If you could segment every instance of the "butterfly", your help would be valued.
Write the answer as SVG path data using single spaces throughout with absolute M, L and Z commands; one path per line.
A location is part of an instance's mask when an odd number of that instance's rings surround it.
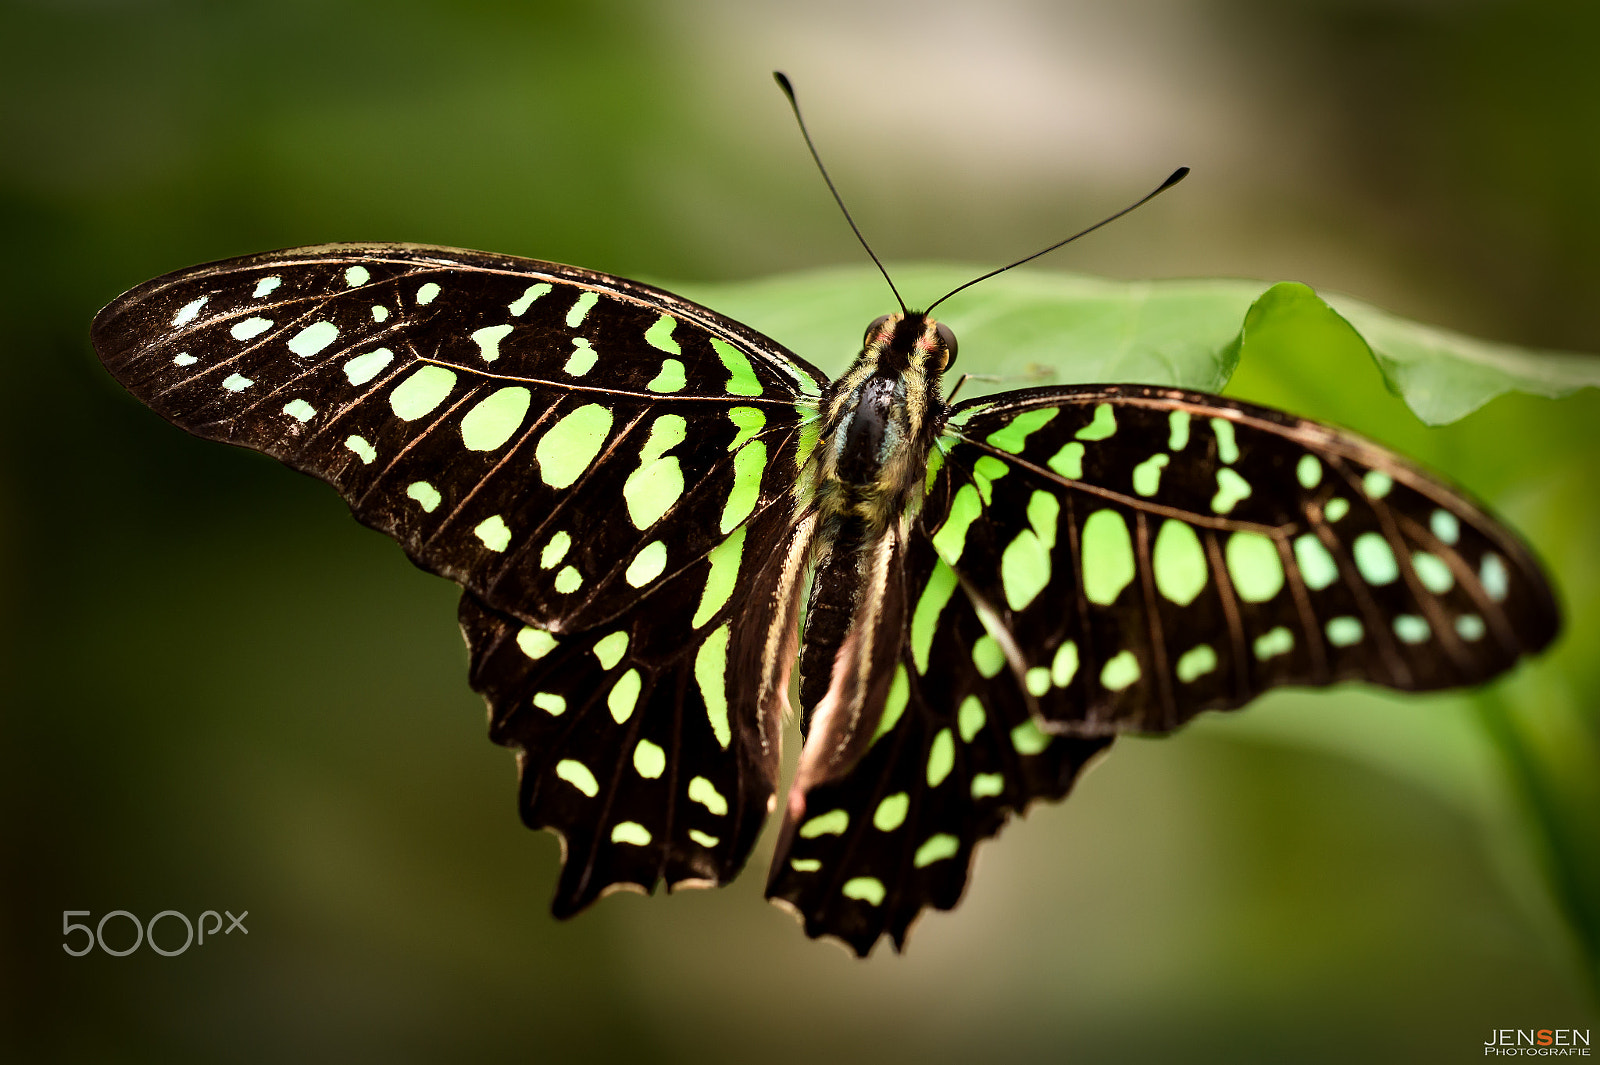
M 130 290 L 95 317 L 92 340 L 107 369 L 139 400 L 192 434 L 261 451 L 335 486 L 360 521 L 395 538 L 418 566 L 459 583 L 472 686 L 488 700 L 491 738 L 517 751 L 522 819 L 561 837 L 562 865 L 552 911 L 565 918 L 614 889 L 724 885 L 741 870 L 770 812 L 782 818 L 766 894 L 800 914 L 809 936 L 834 935 L 863 956 L 886 934 L 898 949 L 921 911 L 957 905 L 976 845 L 1037 799 L 1057 800 L 1119 734 L 1171 732 L 1202 710 L 1238 707 L 1271 687 L 1359 680 L 1413 692 L 1483 682 L 1551 642 L 1560 625 L 1553 595 L 1529 549 L 1468 496 L 1395 453 L 1338 429 L 1221 396 L 1136 384 L 1033 388 L 948 404 L 942 382 L 958 352 L 954 333 L 926 314 L 903 310 L 871 322 L 855 362 L 835 381 L 761 333 L 658 288 L 571 266 L 418 244 L 313 246 L 238 258 L 173 273 Z M 804 741 L 797 777 L 779 804 L 779 742 L 794 680 Z

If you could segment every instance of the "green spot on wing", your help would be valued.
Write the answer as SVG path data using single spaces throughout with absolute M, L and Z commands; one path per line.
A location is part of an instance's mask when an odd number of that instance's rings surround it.
M 425 481 L 418 481 L 410 484 L 406 490 L 407 497 L 417 502 L 425 512 L 430 513 L 436 509 L 441 501 L 441 495 L 433 485 Z
M 379 374 L 394 358 L 393 352 L 387 348 L 380 347 L 372 351 L 356 356 L 345 363 L 342 370 L 352 386 L 366 384 Z
M 604 669 L 608 671 L 616 666 L 626 652 L 630 642 L 630 638 L 627 632 L 619 630 L 610 633 L 596 642 L 592 651 Z
M 636 772 L 642 777 L 650 779 L 659 779 L 665 770 L 666 760 L 664 749 L 647 739 L 641 739 L 635 748 L 633 762 Z
M 1379 532 L 1368 532 L 1358 536 L 1353 545 L 1352 553 L 1363 579 L 1375 586 L 1387 585 L 1397 579 L 1399 572 L 1397 560 L 1386 538 Z
M 903 824 L 909 808 L 909 795 L 905 792 L 900 792 L 882 799 L 873 816 L 873 824 L 878 830 L 887 832 L 898 828 Z
M 566 555 L 571 545 L 571 535 L 563 530 L 554 533 L 541 552 L 540 561 L 541 568 L 548 569 L 558 564 Z
M 1048 467 L 1065 478 L 1079 481 L 1083 476 L 1082 463 L 1086 448 L 1084 444 L 1074 441 L 1066 444 L 1053 456 L 1048 461 Z
M 970 743 L 982 728 L 987 718 L 981 702 L 976 695 L 968 695 L 963 701 L 958 712 L 958 730 L 964 743 Z
M 747 528 L 742 526 L 737 529 L 707 555 L 710 568 L 702 593 L 700 603 L 691 622 L 692 627 L 699 628 L 712 618 L 730 599 L 735 589 Z
M 1164 453 L 1157 453 L 1135 467 L 1132 478 L 1134 490 L 1141 496 L 1152 497 L 1158 490 L 1162 471 L 1170 461 L 1170 457 Z
M 1005 781 L 1003 775 L 999 773 L 979 773 L 972 778 L 971 793 L 974 798 L 992 797 L 1002 795 L 1005 789 Z
M 1116 433 L 1116 420 L 1112 405 L 1108 403 L 1100 403 L 1095 406 L 1093 416 L 1090 424 L 1079 430 L 1075 435 L 1078 440 L 1095 441 L 1107 439 Z
M 1116 510 L 1102 509 L 1091 514 L 1083 526 L 1081 548 L 1084 593 L 1092 602 L 1103 605 L 1111 604 L 1133 580 L 1136 570 L 1131 538 L 1125 520 Z
M 612 717 L 619 724 L 626 722 L 634 711 L 642 685 L 641 677 L 637 669 L 628 669 L 618 680 L 608 695 L 607 704 Z
M 664 571 L 667 560 L 667 550 L 664 542 L 657 540 L 645 546 L 636 556 L 625 572 L 625 579 L 630 586 L 640 588 L 654 580 Z
M 929 656 L 939 617 L 952 596 L 957 583 L 956 575 L 952 569 L 941 561 L 936 564 L 914 610 L 910 631 L 910 642 L 914 663 L 919 673 L 927 674 L 929 666 Z
M 1036 723 L 1030 718 L 1011 730 L 1010 737 L 1013 746 L 1020 755 L 1036 755 L 1044 751 L 1049 745 L 1051 738 L 1039 729 Z
M 299 358 L 308 358 L 319 353 L 334 342 L 340 333 L 334 322 L 320 321 L 308 325 L 288 341 L 288 347 Z
M 841 893 L 847 898 L 866 902 L 870 905 L 877 906 L 881 904 L 885 896 L 885 888 L 881 881 L 873 877 L 855 877 L 845 882 Z
M 849 814 L 843 809 L 836 809 L 827 813 L 819 815 L 802 824 L 797 833 L 802 838 L 811 839 L 830 834 L 840 836 L 849 826 Z
M 657 375 L 647 386 L 649 390 L 659 393 L 673 393 L 682 389 L 686 383 L 685 366 L 680 360 L 670 358 L 663 361 L 661 368 Z
M 598 300 L 600 294 L 591 290 L 585 290 L 578 296 L 566 314 L 565 323 L 568 328 L 577 328 L 583 322 L 590 310 Z
M 1219 514 L 1229 514 L 1235 505 L 1252 494 L 1251 486 L 1241 475 L 1231 468 L 1222 466 L 1216 473 L 1217 491 L 1210 504 L 1213 511 Z
M 1240 600 L 1253 603 L 1265 602 L 1276 596 L 1283 586 L 1285 577 L 1281 559 L 1274 541 L 1262 534 L 1240 530 L 1229 537 L 1224 553 L 1227 568 Z
M 600 404 L 587 404 L 568 413 L 541 437 L 535 450 L 541 478 L 550 487 L 560 489 L 570 487 L 589 467 L 603 446 L 612 424 L 612 413 Z
M 696 656 L 694 670 L 695 678 L 705 704 L 708 720 L 717 741 L 724 750 L 728 747 L 731 735 L 725 685 L 726 661 L 730 630 L 729 625 L 724 624 L 713 631 L 705 640 Z
M 1058 648 L 1053 658 L 1050 674 L 1051 682 L 1057 687 L 1066 687 L 1075 676 L 1080 664 L 1078 648 L 1074 640 L 1066 640 Z
M 767 450 L 764 441 L 753 440 L 734 454 L 734 483 L 725 506 L 720 524 L 720 531 L 725 535 L 750 516 L 757 504 L 767 461 Z
M 932 543 L 941 559 L 953 567 L 961 558 L 969 528 L 981 513 L 982 507 L 977 490 L 972 484 L 961 486 L 956 494 L 944 523 L 932 538 Z
M 1362 624 L 1358 619 L 1348 616 L 1333 617 L 1326 623 L 1325 632 L 1330 643 L 1339 648 L 1353 645 L 1362 639 L 1364 631 Z
M 1454 576 L 1447 563 L 1437 556 L 1426 552 L 1417 552 L 1412 555 L 1413 568 L 1422 584 L 1431 592 L 1437 595 L 1441 595 L 1449 591 L 1454 586 Z
M 1294 543 L 1295 556 L 1303 578 L 1308 588 L 1318 591 L 1325 589 L 1338 579 L 1339 574 L 1336 562 L 1318 537 L 1312 533 L 1306 533 L 1297 538 Z
M 1166 519 L 1159 530 L 1152 551 L 1152 564 L 1156 586 L 1161 595 L 1179 606 L 1186 606 L 1193 602 L 1205 587 L 1209 579 L 1209 569 L 1198 535 L 1188 523 L 1178 519 Z
M 464 446 L 469 450 L 483 452 L 495 450 L 504 445 L 516 432 L 521 425 L 529 409 L 531 398 L 529 389 L 519 386 L 502 387 L 476 404 L 462 419 L 460 430 Z M 538 450 L 542 453 L 544 446 L 543 439 Z M 545 439 L 560 428 L 559 424 Z
M 890 685 L 880 721 L 872 737 L 873 742 L 890 732 L 898 722 L 909 702 L 909 681 L 905 665 L 902 663 L 897 666 Z
M 1322 464 L 1315 455 L 1307 454 L 1301 457 L 1296 466 L 1297 479 L 1301 486 L 1308 491 L 1315 488 L 1321 482 L 1322 470 Z
M 1101 672 L 1101 684 L 1110 691 L 1122 691 L 1134 683 L 1141 677 L 1141 670 L 1138 660 L 1131 651 L 1123 650 L 1108 660 Z
M 1218 457 L 1223 464 L 1231 464 L 1238 460 L 1239 452 L 1235 436 L 1235 428 L 1232 420 L 1220 417 L 1212 417 L 1210 421 L 1218 448 Z
M 646 342 L 659 350 L 675 355 L 682 354 L 679 344 L 673 339 L 672 335 L 677 323 L 676 319 L 669 315 L 663 314 L 645 333 Z M 682 366 L 680 362 L 679 367 L 681 373 Z
M 598 359 L 598 354 L 587 339 L 582 337 L 578 337 L 573 340 L 574 348 L 563 367 L 563 372 L 571 376 L 582 376 L 592 369 Z
M 639 823 L 630 821 L 624 821 L 618 823 L 614 826 L 610 837 L 613 842 L 642 846 L 649 844 L 652 838 L 651 833 Z
M 1190 683 L 1202 676 L 1215 670 L 1218 660 L 1215 652 L 1211 646 L 1202 644 L 1192 648 L 1179 657 L 1175 671 L 1179 680 L 1184 683 Z
M 959 850 L 959 841 L 956 836 L 948 834 L 936 834 L 923 843 L 914 854 L 913 866 L 920 869 L 939 861 L 955 856 Z
M 986 634 L 975 640 L 972 649 L 972 660 L 979 673 L 987 679 L 991 679 L 1003 669 L 1006 661 L 1003 649 L 990 635 Z
M 986 442 L 997 449 L 1018 455 L 1025 449 L 1028 436 L 1051 421 L 1059 411 L 1052 407 L 1041 407 L 1018 414 L 1007 424 L 987 437 Z
M 1050 552 L 1032 529 L 1025 529 L 1005 548 L 1001 560 L 1001 578 L 1006 599 L 1012 610 L 1021 610 L 1027 607 L 1049 583 L 1051 571 Z
M 500 357 L 499 346 L 502 340 L 512 332 L 514 327 L 509 323 L 479 328 L 470 334 L 470 339 L 478 346 L 480 357 L 487 363 L 491 363 Z
M 766 421 L 766 414 L 758 408 L 746 406 L 731 407 L 727 412 L 727 416 L 737 430 L 737 434 L 728 447 L 729 452 L 737 451 L 765 427 Z
M 516 637 L 517 646 L 529 659 L 536 660 L 542 658 L 557 646 L 558 641 L 550 632 L 531 626 L 522 626 Z
M 475 526 L 474 533 L 485 546 L 496 552 L 503 552 L 510 542 L 510 530 L 502 516 L 494 515 Z
M 555 775 L 570 784 L 587 797 L 592 798 L 598 794 L 598 783 L 592 772 L 582 763 L 572 759 L 563 759 L 555 766 Z
M 1294 640 L 1289 630 L 1283 626 L 1276 626 L 1258 638 L 1253 643 L 1253 653 L 1258 660 L 1264 660 L 1288 652 L 1293 649 Z
M 711 338 L 711 345 L 730 375 L 725 389 L 729 394 L 744 396 L 759 396 L 763 394 L 762 386 L 748 358 L 745 354 L 726 342 L 718 338 Z
M 726 800 L 715 787 L 710 780 L 702 776 L 697 776 L 690 781 L 687 792 L 689 799 L 702 805 L 714 816 L 725 816 L 728 811 L 728 805 Z
M 937 787 L 947 778 L 954 765 L 954 741 L 950 728 L 939 730 L 930 746 L 926 774 L 927 783 L 931 787 Z
M 420 367 L 397 386 L 390 394 L 390 405 L 394 414 L 403 421 L 413 421 L 430 413 L 442 403 L 456 384 L 457 376 L 455 372 L 442 366 L 428 364 Z
M 1169 413 L 1169 433 L 1168 450 L 1175 452 L 1180 451 L 1186 448 L 1189 441 L 1191 416 L 1190 412 L 1179 410 L 1174 410 Z

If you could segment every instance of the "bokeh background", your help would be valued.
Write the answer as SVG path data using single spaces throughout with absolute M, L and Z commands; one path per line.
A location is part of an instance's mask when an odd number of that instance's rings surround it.
M 1452 1061 L 1478 1057 L 1491 1028 L 1597 1028 L 1593 978 L 1599 876 L 1580 846 L 1552 865 L 1550 821 L 1493 734 L 1557 704 L 1570 712 L 1540 727 L 1580 767 L 1554 802 L 1580 810 L 1599 725 L 1593 704 L 1532 668 L 1505 684 L 1499 716 L 1451 699 L 1383 700 L 1358 692 L 1285 697 L 1163 740 L 1126 740 L 1065 805 L 1039 809 L 984 849 L 962 907 L 923 919 L 906 953 L 857 962 L 760 900 L 761 868 L 724 892 L 612 898 L 568 924 L 548 917 L 558 845 L 517 822 L 511 756 L 483 740 L 483 706 L 466 687 L 451 586 L 412 569 L 393 545 L 353 524 L 333 493 L 260 457 L 193 441 L 119 393 L 86 343 L 93 311 L 138 281 L 200 261 L 309 242 L 401 239 L 498 250 L 656 280 L 717 283 L 859 260 L 767 75 L 780 66 L 794 77 L 821 146 L 863 226 L 887 258 L 1003 262 L 1116 208 L 1182 162 L 1196 171 L 1181 189 L 1058 257 L 1058 266 L 1115 277 L 1238 276 L 1298 280 L 1471 333 L 1538 347 L 1600 351 L 1600 8 L 1583 0 L 1074 0 L 533 3 L 489 0 L 0 0 L 0 361 L 5 377 L 0 478 L 4 691 L 0 1025 L 17 1061 L 894 1061 Z M 249 910 L 248 929 L 174 957 L 64 956 L 60 912 Z M 1560 405 L 1510 397 L 1459 425 L 1453 474 L 1518 515 L 1554 458 L 1520 459 L 1517 429 Z M 1426 435 L 1365 365 L 1299 392 L 1343 395 L 1331 411 L 1374 436 L 1427 452 Z M 1580 639 L 1593 615 L 1594 568 L 1559 573 Z M 1245 367 L 1243 392 L 1288 401 L 1296 393 Z M 1593 394 L 1565 401 L 1562 417 L 1600 425 Z M 1568 433 L 1566 447 L 1594 449 L 1594 431 Z

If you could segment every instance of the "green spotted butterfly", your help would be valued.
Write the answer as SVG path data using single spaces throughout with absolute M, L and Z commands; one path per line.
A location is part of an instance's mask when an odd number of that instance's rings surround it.
M 359 520 L 394 537 L 419 566 L 458 582 L 473 687 L 488 698 L 492 739 L 518 750 L 521 816 L 564 841 L 554 912 L 567 917 L 615 888 L 725 884 L 740 870 L 777 798 L 780 730 L 796 660 L 804 746 L 785 804 L 767 894 L 801 913 L 808 935 L 836 935 L 864 955 L 885 932 L 898 947 L 924 907 L 953 908 L 964 890 L 974 846 L 1035 799 L 1057 799 L 1119 732 L 1169 732 L 1202 710 L 1238 707 L 1269 687 L 1360 680 L 1413 691 L 1482 682 L 1550 642 L 1560 624 L 1549 587 L 1526 546 L 1461 493 L 1393 453 L 1342 431 L 1219 396 L 1135 384 L 1037 388 L 947 405 L 940 382 L 957 349 L 950 330 L 918 311 L 887 315 L 869 326 L 859 358 L 836 382 L 755 330 L 658 289 L 583 269 L 486 253 L 410 245 L 328 245 L 244 257 L 175 273 L 133 289 L 96 316 L 92 339 L 107 369 L 139 399 L 190 433 L 263 451 L 338 488 Z

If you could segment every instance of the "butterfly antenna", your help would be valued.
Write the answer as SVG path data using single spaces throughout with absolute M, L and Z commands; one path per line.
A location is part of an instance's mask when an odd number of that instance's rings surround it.
M 1135 202 L 1092 225 L 1035 253 L 982 275 L 956 288 L 930 305 L 925 313 L 929 313 L 940 304 L 966 288 L 1044 255 L 1080 238 L 1131 212 L 1178 183 L 1190 173 L 1189 167 L 1179 167 L 1158 187 Z
M 774 78 L 789 102 L 808 148 L 826 184 L 858 240 L 884 277 L 901 308 L 903 313 L 909 313 L 908 308 L 886 269 L 865 239 L 843 201 L 824 165 L 810 135 L 800 111 L 792 84 L 784 73 L 774 70 Z

